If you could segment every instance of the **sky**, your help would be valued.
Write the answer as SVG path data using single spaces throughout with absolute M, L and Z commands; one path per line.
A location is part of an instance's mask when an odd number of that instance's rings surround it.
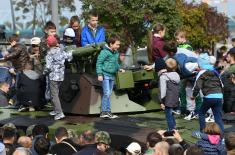
M 235 0 L 195 0 L 193 1 L 199 2 L 204 1 L 208 1 L 208 2 L 211 6 L 216 7 L 219 12 L 223 12 L 230 17 L 233 16 L 235 16 Z M 6 22 L 7 21 L 11 21 L 10 1 L 11 0 L 0 0 L 0 18 L 1 16 L 0 24 L 2 24 Z M 80 15 L 81 13 L 81 4 L 80 0 L 75 0 L 75 4 L 77 8 L 77 11 L 73 13 L 72 13 L 68 11 L 64 11 L 63 14 L 69 17 L 70 15 L 70 17 L 75 14 Z M 189 2 L 192 1 L 194 0 L 185 0 Z M 227 2 L 228 3 L 223 3 L 223 1 Z

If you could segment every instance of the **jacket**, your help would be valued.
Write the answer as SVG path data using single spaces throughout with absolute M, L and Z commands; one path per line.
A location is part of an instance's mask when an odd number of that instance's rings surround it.
M 199 92 L 201 89 L 204 97 L 209 97 L 209 95 L 214 94 L 221 94 L 222 96 L 222 91 L 223 85 L 220 79 L 220 78 L 215 71 L 203 70 L 201 70 L 198 74 L 196 78 L 196 80 L 194 84 L 193 91 L 193 97 L 196 97 L 199 93 Z M 218 98 L 220 98 L 219 96 Z
M 44 95 L 41 78 L 40 80 L 39 75 L 39 74 L 32 70 L 24 70 L 19 74 L 17 88 L 17 100 L 21 105 L 38 107 L 43 103 Z
M 17 43 L 17 44 L 10 49 L 11 53 L 5 56 L 4 59 L 4 60 L 11 61 L 14 68 L 18 71 L 20 71 L 24 69 L 26 63 L 30 61 L 30 58 L 28 53 L 27 50 L 26 46 Z
M 51 47 L 46 56 L 46 67 L 45 72 L 48 72 L 49 74 L 49 79 L 53 81 L 62 81 L 64 80 L 65 60 L 71 61 L 72 59 L 72 53 L 70 52 L 66 52 L 60 49 L 62 48 L 59 47 L 53 47 L 52 49 Z
M 82 47 L 87 45 L 92 44 L 103 42 L 105 41 L 105 29 L 103 27 L 99 26 L 97 27 L 96 32 L 94 37 L 93 35 L 90 28 L 87 26 L 86 26 L 82 29 L 81 36 L 81 45 Z
M 99 76 L 104 75 L 111 76 L 115 76 L 116 73 L 119 69 L 120 68 L 119 63 L 119 52 L 115 51 L 111 51 L 111 49 L 109 47 L 105 46 L 103 50 L 100 53 L 97 59 L 96 67 L 96 71 L 98 75 Z
M 225 147 L 226 146 L 222 145 L 221 140 L 219 135 L 213 135 L 201 134 L 201 139 L 195 144 L 199 147 L 203 149 L 204 153 L 204 155 L 226 155 L 227 153 L 225 149 Z
M 63 141 L 59 143 L 52 146 L 49 152 L 50 154 L 63 155 L 71 155 L 79 151 L 81 148 L 70 139 L 63 139 L 65 140 L 61 140 Z
M 159 84 L 160 92 L 161 103 L 165 104 L 165 106 L 170 107 L 175 107 L 179 105 L 177 105 L 179 100 L 179 99 L 175 93 L 178 93 L 176 92 L 168 91 L 169 87 L 168 89 L 168 82 L 172 81 L 176 83 L 177 84 L 181 83 L 180 82 L 180 78 L 178 73 L 176 72 L 164 72 L 166 73 L 162 73 L 159 78 L 160 80 Z M 169 97 L 173 96 L 172 95 L 178 98 L 178 101 L 174 101 L 166 102 L 170 100 L 166 98 Z M 170 92 L 171 94 L 168 93 Z M 179 92 L 179 89 L 178 90 Z
M 82 149 L 78 152 L 73 155 L 92 155 L 98 150 L 96 146 L 96 144 L 88 144 L 86 145 L 85 145 L 83 149 Z
M 174 57 L 174 58 L 177 62 L 178 63 L 180 72 L 183 77 L 188 77 L 192 75 L 194 70 L 198 67 L 197 62 L 197 55 L 191 51 L 183 48 L 177 48 L 177 52 Z M 188 64 L 190 64 L 190 62 L 192 66 L 193 64 L 193 67 L 189 67 Z
M 159 37 L 153 36 L 153 40 L 152 45 L 153 43 L 152 49 L 153 47 L 152 51 L 153 51 L 152 55 L 152 59 L 154 63 L 156 59 L 159 58 L 164 58 L 166 55 L 167 54 L 166 51 L 163 50 L 163 48 L 165 44 L 165 42 L 163 38 Z

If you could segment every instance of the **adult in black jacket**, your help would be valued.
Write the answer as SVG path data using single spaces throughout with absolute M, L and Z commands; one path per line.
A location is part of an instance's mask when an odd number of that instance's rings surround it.
M 63 155 L 71 155 L 79 151 L 80 150 L 80 146 L 79 146 L 72 141 L 72 140 L 68 138 L 68 134 L 67 129 L 63 127 L 60 127 L 56 129 L 55 134 L 56 144 L 52 146 L 49 152 L 50 154 Z

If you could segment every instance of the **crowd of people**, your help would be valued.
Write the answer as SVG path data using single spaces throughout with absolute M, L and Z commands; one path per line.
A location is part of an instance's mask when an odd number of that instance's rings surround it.
M 199 140 L 194 144 L 190 144 L 183 139 L 177 130 L 171 132 L 164 130 L 160 130 L 153 132 L 147 133 L 145 142 L 129 141 L 125 140 L 125 138 L 119 139 L 112 138 L 112 135 L 105 131 L 96 131 L 88 130 L 79 135 L 73 129 L 67 129 L 64 127 L 58 127 L 52 134 L 46 125 L 42 124 L 32 125 L 28 127 L 25 134 L 23 133 L 20 134 L 19 129 L 16 128 L 14 124 L 10 123 L 3 125 L 0 129 L 0 154 L 3 155 L 65 155 L 123 155 L 121 154 L 130 155 L 227 155 L 234 155 L 235 151 L 235 136 L 234 132 L 227 133 L 224 137 L 226 139 L 222 142 L 222 134 L 218 125 L 214 122 L 210 122 L 204 127 L 204 132 Z
M 157 74 L 160 104 L 165 113 L 169 132 L 180 142 L 176 145 L 166 140 L 162 132 L 158 139 L 162 139 L 151 145 L 152 149 L 152 154 L 175 154 L 175 151 L 190 152 L 197 151 L 193 154 L 212 154 L 213 151 L 219 154 L 226 154 L 224 142 L 224 127 L 222 119 L 222 112 L 235 114 L 235 50 L 235 38 L 232 39 L 232 48 L 228 50 L 224 46 L 220 48 L 215 57 L 211 50 L 207 48 L 193 49 L 188 40 L 186 31 L 180 29 L 175 32 L 175 41 L 165 41 L 164 38 L 166 31 L 166 27 L 162 24 L 158 23 L 153 28 L 149 35 L 148 50 L 148 54 L 150 65 L 145 65 L 143 69 L 150 70 L 154 70 Z M 88 18 L 88 23 L 85 27 L 81 28 L 78 16 L 72 16 L 69 25 L 65 30 L 63 34 L 63 41 L 60 40 L 56 33 L 56 27 L 54 23 L 50 21 L 46 23 L 44 29 L 45 35 L 43 38 L 33 37 L 31 40 L 31 47 L 27 49 L 25 45 L 21 44 L 17 35 L 13 35 L 8 39 L 10 46 L 7 52 L 1 53 L 0 66 L 0 101 L 1 106 L 7 106 L 11 104 L 18 107 L 18 111 L 34 111 L 41 108 L 50 101 L 53 106 L 53 110 L 49 114 L 53 116 L 55 120 L 63 119 L 65 116 L 62 109 L 59 94 L 60 86 L 64 79 L 65 62 L 72 61 L 74 55 L 69 51 L 64 50 L 67 46 L 78 47 L 82 47 L 97 43 L 106 42 L 97 58 L 96 67 L 97 78 L 102 84 L 103 92 L 102 96 L 100 117 L 113 119 L 119 116 L 112 114 L 110 97 L 113 89 L 115 76 L 117 72 L 126 72 L 120 66 L 120 53 L 118 52 L 121 43 L 120 38 L 117 34 L 113 34 L 106 38 L 105 35 L 105 28 L 98 24 L 98 16 L 96 12 L 90 11 Z M 186 147 L 186 144 L 181 144 L 182 140 L 178 133 L 174 114 L 188 114 L 183 118 L 186 120 L 199 119 L 200 131 L 193 134 L 200 139 L 194 147 Z M 78 148 L 67 142 L 61 142 L 61 134 L 67 138 L 67 130 L 64 128 L 59 128 L 55 134 L 57 144 L 55 145 L 55 149 L 61 149 L 57 145 L 65 145 L 77 153 L 89 151 L 94 155 L 94 148 L 89 146 L 86 150 Z M 33 141 L 31 147 L 35 148 L 33 152 L 41 149 L 46 152 L 38 154 L 46 154 L 54 149 L 45 135 Z M 137 155 L 143 153 L 138 143 L 131 143 L 126 149 L 128 155 L 130 154 Z M 96 149 L 103 148 L 107 149 L 110 143 L 97 143 Z M 229 141 L 227 149 L 234 149 L 234 145 L 230 139 L 234 134 L 227 140 Z M 88 137 L 94 145 L 95 141 L 94 133 L 89 131 L 88 134 L 93 137 Z M 109 135 L 105 131 L 100 134 Z M 95 153 L 96 154 L 101 154 L 105 151 Z M 4 128 L 3 137 L 3 143 L 5 130 Z M 207 124 L 206 122 L 216 122 Z M 16 151 L 22 151 L 22 148 Z M 79 140 L 78 145 L 82 142 Z M 12 131 L 8 134 L 12 135 Z

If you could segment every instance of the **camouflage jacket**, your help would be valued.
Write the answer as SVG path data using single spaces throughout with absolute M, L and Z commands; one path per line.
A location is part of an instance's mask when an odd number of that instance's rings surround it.
M 46 65 L 45 72 L 49 73 L 49 79 L 53 81 L 63 81 L 64 79 L 64 74 L 65 66 L 64 64 L 65 60 L 71 61 L 72 59 L 72 53 L 70 52 L 66 52 L 62 50 L 58 47 L 53 47 L 52 49 L 51 47 L 46 56 Z

